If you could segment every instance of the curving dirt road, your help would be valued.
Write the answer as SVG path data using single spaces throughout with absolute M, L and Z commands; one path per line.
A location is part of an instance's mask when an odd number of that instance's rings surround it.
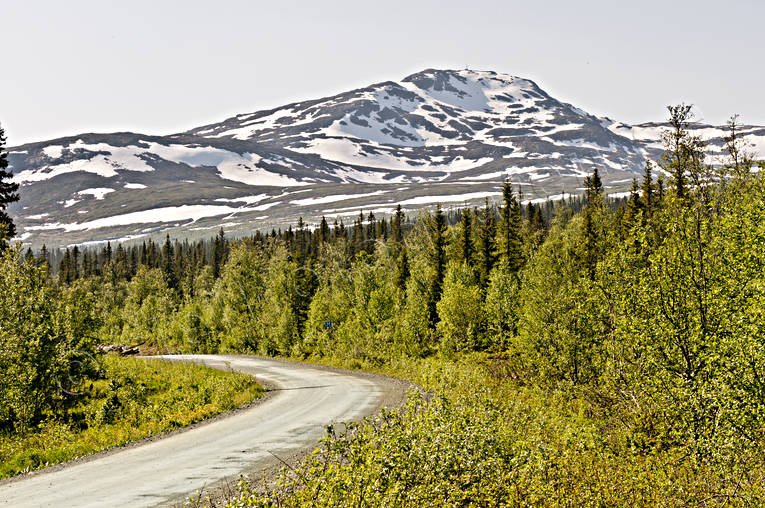
M 406 386 L 389 379 L 257 357 L 210 355 L 177 355 L 164 358 L 202 363 L 221 369 L 232 369 L 254 375 L 274 391 L 264 402 L 215 421 L 178 433 L 82 461 L 34 474 L 21 476 L 0 482 L 0 507 L 73 506 L 83 507 L 98 506 L 152 506 L 179 501 L 186 495 L 225 479 L 236 480 L 240 473 L 274 466 L 280 462 L 277 457 L 289 457 L 314 446 L 330 422 L 356 419 L 375 413 L 381 405 L 400 398 Z

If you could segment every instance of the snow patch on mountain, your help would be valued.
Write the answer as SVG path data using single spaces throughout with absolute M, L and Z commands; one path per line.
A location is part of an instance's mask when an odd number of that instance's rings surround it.
M 78 192 L 77 194 L 82 195 L 90 195 L 94 197 L 98 200 L 103 200 L 107 194 L 112 193 L 110 192 L 115 192 L 115 189 L 109 188 L 88 188 L 90 189 L 85 189 Z
M 308 205 L 321 204 L 352 199 L 377 195 L 384 194 L 388 191 L 378 191 L 364 194 L 352 194 L 332 195 L 315 198 L 309 198 L 290 201 L 291 204 L 300 205 Z
M 234 198 L 218 198 L 214 201 L 223 202 L 243 202 L 249 204 L 255 203 L 271 197 L 267 194 L 259 194 L 257 195 L 245 196 Z
M 310 222 L 322 204 L 339 203 L 325 213 L 355 213 L 359 210 L 390 210 L 398 201 L 414 210 L 437 202 L 452 203 L 498 197 L 498 186 L 507 178 L 531 200 L 543 200 L 580 192 L 583 178 L 598 167 L 608 189 L 620 193 L 643 170 L 646 159 L 660 160 L 666 123 L 630 125 L 598 117 L 551 97 L 531 80 L 487 71 L 427 69 L 398 81 L 387 81 L 321 99 L 304 101 L 269 110 L 238 115 L 219 122 L 169 136 L 154 136 L 130 133 L 85 134 L 10 149 L 9 161 L 22 187 L 18 231 L 38 231 L 32 242 L 53 244 L 70 231 L 69 240 L 111 235 L 153 235 L 211 217 L 216 218 L 185 230 L 242 224 L 238 231 L 245 234 L 248 221 L 266 221 L 281 227 L 302 217 Z M 690 131 L 709 140 L 712 163 L 721 161 L 725 128 L 693 124 Z M 741 129 L 750 150 L 765 155 L 765 127 L 746 126 Z M 151 208 L 159 190 L 163 191 L 163 208 Z M 140 203 L 145 209 L 124 213 L 129 202 Z M 88 234 L 74 233 L 113 227 L 121 229 Z
M 202 218 L 239 213 L 255 210 L 255 208 L 236 208 L 227 206 L 211 205 L 185 205 L 176 207 L 161 207 L 108 217 L 80 223 L 72 223 L 66 224 L 56 223 L 27 227 L 26 230 L 49 230 L 62 229 L 67 232 L 78 231 L 134 224 L 145 224 L 182 221 L 195 221 Z
M 217 169 L 222 178 L 252 185 L 275 186 L 285 186 L 304 185 L 304 183 L 285 175 L 264 169 L 259 163 L 279 165 L 278 161 L 266 159 L 255 153 L 238 153 L 210 146 L 174 144 L 165 145 L 160 143 L 140 141 L 137 145 L 115 146 L 105 143 L 89 144 L 80 139 L 67 145 L 54 145 L 43 147 L 42 152 L 53 162 L 38 168 L 25 170 L 15 174 L 14 181 L 24 183 L 44 181 L 67 173 L 82 172 L 91 173 L 108 178 L 118 176 L 120 171 L 152 172 L 156 170 L 150 163 L 158 158 L 175 163 L 185 164 L 191 167 L 209 167 Z M 126 184 L 126 188 L 140 188 L 134 186 L 142 184 Z

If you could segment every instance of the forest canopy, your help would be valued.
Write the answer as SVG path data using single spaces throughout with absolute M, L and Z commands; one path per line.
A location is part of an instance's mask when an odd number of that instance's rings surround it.
M 0 266 L 0 368 L 9 373 L 0 387 L 0 424 L 24 428 L 60 406 L 55 381 L 74 364 L 70 358 L 78 351 L 93 351 L 97 342 L 139 345 L 146 351 L 258 353 L 306 358 L 339 358 L 358 365 L 383 366 L 401 358 L 453 358 L 478 353 L 501 355 L 508 382 L 583 398 L 594 411 L 622 428 L 632 446 L 656 450 L 687 448 L 709 457 L 731 457 L 742 450 L 761 449 L 765 418 L 765 210 L 765 176 L 736 134 L 735 119 L 730 126 L 726 161 L 711 163 L 703 140 L 689 133 L 690 107 L 671 107 L 665 157 L 655 163 L 647 162 L 641 181 L 634 179 L 629 197 L 619 201 L 608 200 L 597 170 L 585 180 L 585 195 L 556 203 L 524 203 L 519 191 L 506 181 L 501 203 L 481 207 L 427 212 L 410 219 L 401 210 L 386 219 L 363 213 L 349 226 L 337 221 L 310 229 L 302 221 L 285 231 L 257 232 L 251 237 L 230 241 L 222 231 L 210 242 L 171 241 L 66 250 L 60 260 L 45 250 L 37 253 L 8 249 Z

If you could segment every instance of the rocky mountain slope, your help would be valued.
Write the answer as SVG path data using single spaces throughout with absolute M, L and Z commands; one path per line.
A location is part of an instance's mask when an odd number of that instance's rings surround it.
M 321 217 L 354 216 L 361 210 L 382 214 L 391 212 L 397 203 L 411 210 L 441 202 L 445 206 L 495 199 L 505 178 L 523 190 L 524 198 L 542 200 L 580 191 L 583 178 L 598 166 L 610 193 L 626 190 L 633 176 L 642 172 L 645 159 L 660 157 L 662 124 L 655 123 L 633 126 L 594 116 L 552 97 L 530 80 L 491 72 L 426 70 L 396 82 L 385 82 L 322 99 L 301 102 L 270 110 L 241 115 L 167 137 L 131 133 L 85 134 L 11 148 L 10 160 L 23 200 L 11 210 L 23 240 L 36 247 L 164 235 L 183 237 L 209 236 L 221 225 L 232 235 L 294 223 L 300 215 L 310 224 Z M 744 132 L 753 150 L 765 154 L 765 127 L 746 126 Z M 694 128 L 719 152 L 724 129 L 698 124 Z

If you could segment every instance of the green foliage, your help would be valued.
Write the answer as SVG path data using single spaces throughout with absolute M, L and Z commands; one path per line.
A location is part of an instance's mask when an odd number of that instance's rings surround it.
M 267 282 L 264 295 L 265 301 L 259 325 L 264 329 L 264 340 L 259 349 L 262 353 L 288 355 L 299 338 L 300 328 L 299 304 L 303 297 L 298 287 L 298 278 L 305 269 L 290 259 L 285 249 L 279 248 L 272 256 L 269 262 Z
M 747 176 L 731 180 L 724 193 L 716 194 L 711 188 L 706 194 L 714 199 L 715 207 L 687 193 L 683 199 L 672 197 L 665 202 L 662 213 L 654 217 L 657 227 L 666 232 L 663 241 L 654 248 L 646 244 L 639 250 L 630 250 L 613 259 L 612 282 L 626 289 L 619 301 L 617 329 L 618 341 L 630 347 L 618 347 L 614 353 L 621 361 L 613 367 L 622 387 L 647 404 L 635 417 L 660 426 L 670 440 L 695 440 L 715 448 L 732 446 L 735 440 L 744 440 L 750 446 L 760 442 L 757 436 L 762 430 L 760 403 L 763 393 L 758 374 L 765 364 L 761 338 L 765 329 L 762 312 L 763 293 L 761 284 L 765 258 L 760 247 L 765 239 L 765 202 L 762 197 L 763 181 L 761 177 Z M 650 231 L 645 228 L 635 233 L 644 239 Z
M 643 449 L 623 433 L 623 428 L 602 415 L 591 417 L 595 407 L 585 398 L 520 386 L 507 380 L 503 357 L 466 355 L 455 362 L 435 359 L 395 361 L 382 371 L 417 381 L 436 394 L 428 400 L 412 392 L 405 407 L 338 428 L 330 425 L 321 445 L 310 457 L 294 469 L 285 471 L 275 488 L 259 492 L 244 484 L 229 506 L 471 506 L 559 505 L 594 506 L 716 504 L 760 504 L 765 498 L 765 471 L 762 453 L 744 452 L 732 461 L 715 461 L 678 449 L 663 452 Z
M 690 108 L 672 107 L 661 172 L 655 182 L 649 162 L 641 185 L 635 180 L 628 200 L 608 201 L 598 171 L 586 178 L 584 196 L 553 205 L 528 203 L 525 212 L 509 184 L 504 186 L 502 207 L 488 202 L 480 211 L 435 211 L 409 223 L 400 208 L 390 220 L 361 212 L 352 226 L 322 224 L 315 232 L 300 221 L 295 228 L 232 242 L 219 233 L 210 243 L 153 245 L 96 253 L 72 248 L 60 260 L 57 287 L 17 251 L 4 262 L 9 330 L 0 332 L 8 347 L 1 362 L 31 364 L 22 354 L 36 355 L 54 371 L 76 363 L 65 352 L 93 346 L 87 331 L 98 326 L 103 339 L 185 352 L 250 352 L 306 358 L 403 373 L 444 390 L 444 397 L 429 404 L 419 400 L 402 413 L 355 427 L 351 433 L 329 439 L 323 463 L 306 472 L 307 491 L 292 483 L 296 502 L 407 504 L 400 496 L 412 492 L 411 504 L 521 504 L 671 504 L 733 499 L 732 479 L 747 469 L 740 465 L 763 457 L 765 422 L 765 341 L 765 172 L 756 172 L 732 121 L 725 141 L 730 158 L 716 168 L 707 165 L 704 141 L 689 135 Z M 47 379 L 33 379 L 34 368 L 3 384 L 5 425 L 39 421 L 60 402 Z M 32 316 L 32 349 L 22 348 L 20 325 L 11 322 L 16 312 Z M 459 365 L 478 352 L 491 352 L 484 367 L 462 371 Z M 440 442 L 470 451 L 464 460 L 435 445 Z M 529 419 L 522 420 L 514 398 L 524 398 Z M 113 399 L 104 418 L 122 409 Z M 413 465 L 407 469 L 403 460 L 411 450 Z M 20 386 L 33 386 L 34 401 Z M 613 468 L 613 478 L 596 466 Z M 748 483 L 748 495 L 762 495 Z M 478 426 L 491 435 L 477 437 Z M 406 439 L 419 448 L 406 449 Z
M 579 384 L 597 380 L 602 355 L 600 347 L 606 331 L 602 325 L 602 305 L 596 285 L 589 281 L 582 239 L 583 222 L 579 216 L 564 224 L 560 222 L 554 224 L 546 240 L 523 274 L 523 283 L 520 296 L 521 305 L 519 325 L 519 339 L 514 344 L 523 360 L 528 373 L 544 383 L 556 383 L 564 381 L 573 384 Z
M 240 406 L 262 395 L 262 389 L 249 375 L 223 372 L 201 366 L 157 360 L 133 359 L 106 356 L 100 360 L 97 375 L 93 376 L 81 390 L 74 405 L 55 415 L 50 415 L 25 434 L 5 432 L 0 435 L 0 478 L 40 468 L 190 424 Z
M 216 292 L 216 296 L 222 308 L 224 331 L 220 348 L 225 351 L 257 351 L 259 344 L 264 342 L 265 336 L 259 321 L 263 308 L 263 296 L 266 290 L 268 275 L 268 259 L 265 253 L 247 248 L 242 244 L 232 249 L 228 261 L 223 268 Z M 210 350 L 215 351 L 214 343 Z
M 499 350 L 508 350 L 518 333 L 518 324 L 520 300 L 519 301 L 520 280 L 516 273 L 514 273 L 506 263 L 502 263 L 493 270 L 491 274 L 484 305 L 487 325 L 487 345 Z
M 451 263 L 447 272 L 442 298 L 437 305 L 437 310 L 440 317 L 437 328 L 438 333 L 441 338 L 441 349 L 446 352 L 460 352 L 471 351 L 484 348 L 486 321 L 486 315 L 483 306 L 483 296 L 472 269 L 463 263 Z
M 95 341 L 93 333 L 97 323 L 92 315 L 93 297 L 85 284 L 77 284 L 60 293 L 49 284 L 45 267 L 36 267 L 31 261 L 19 262 L 19 248 L 9 249 L 0 257 L 0 369 L 3 373 L 0 383 L 0 429 L 12 429 L 23 434 L 29 428 L 68 402 L 66 394 L 70 381 L 88 370 L 88 358 L 93 351 Z
M 122 311 L 122 327 L 121 342 L 137 345 L 148 343 L 153 343 L 162 346 L 167 346 L 166 333 L 169 318 L 176 309 L 176 298 L 168 286 L 163 272 L 159 269 L 152 269 L 142 266 L 127 287 L 127 293 Z

